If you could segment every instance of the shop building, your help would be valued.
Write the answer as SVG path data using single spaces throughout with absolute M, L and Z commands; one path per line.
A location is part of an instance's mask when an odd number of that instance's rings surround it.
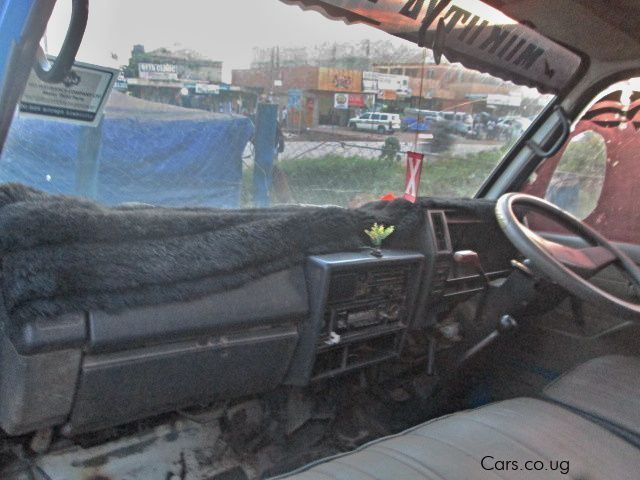
M 193 52 L 184 50 L 175 52 L 163 49 L 146 52 L 143 45 L 134 45 L 128 65 L 123 69 L 124 80 L 122 90 L 133 96 L 154 102 L 225 113 L 247 113 L 255 110 L 257 99 L 255 93 L 230 84 L 222 83 L 222 62 L 202 58 Z
M 362 90 L 362 71 L 308 66 L 236 70 L 232 71 L 232 84 L 251 90 L 263 98 L 278 104 L 281 110 L 287 110 L 286 121 L 288 128 L 301 129 L 322 125 L 335 125 L 346 126 L 350 117 L 365 109 L 372 107 L 372 97 L 367 97 Z
M 445 111 L 473 113 L 495 109 L 486 101 L 498 95 L 509 96 L 517 87 L 489 76 L 466 70 L 456 65 L 426 65 L 412 64 L 375 65 L 371 71 L 366 71 L 309 66 L 277 67 L 272 65 L 232 71 L 232 84 L 251 91 L 264 100 L 279 104 L 281 112 L 286 111 L 282 116 L 288 128 L 301 129 L 324 125 L 346 126 L 350 118 L 366 111 L 380 110 L 401 113 L 408 107 Z
M 375 64 L 372 70 L 384 74 L 405 75 L 410 77 L 411 106 L 415 108 L 419 106 L 424 109 L 443 111 L 457 111 L 469 113 L 491 110 L 491 105 L 486 104 L 491 95 L 508 95 L 513 94 L 517 87 L 501 80 L 478 72 L 468 70 L 456 64 L 443 64 L 399 63 L 397 64 Z

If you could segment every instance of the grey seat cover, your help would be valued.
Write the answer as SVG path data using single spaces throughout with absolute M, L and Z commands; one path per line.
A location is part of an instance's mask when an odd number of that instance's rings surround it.
M 458 413 L 429 422 L 397 435 L 373 442 L 354 452 L 338 456 L 310 465 L 285 478 L 299 480 L 412 480 L 431 479 L 435 480 L 494 479 L 588 479 L 592 480 L 637 479 L 640 471 L 640 450 L 596 424 L 555 404 L 532 398 L 518 398 L 488 405 L 474 410 Z M 551 470 L 527 471 L 522 468 L 527 460 L 542 460 L 548 468 L 549 460 L 569 461 L 569 474 Z M 519 470 L 485 470 L 481 463 L 485 456 L 495 457 L 484 462 L 489 467 L 495 466 L 498 460 L 518 461 Z
M 640 436 L 640 358 L 627 356 L 607 356 L 594 359 L 581 365 L 562 376 L 545 389 L 544 394 L 547 398 L 599 418 Z

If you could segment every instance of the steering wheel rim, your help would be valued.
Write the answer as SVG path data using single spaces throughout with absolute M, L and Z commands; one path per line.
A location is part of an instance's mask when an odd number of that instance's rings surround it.
M 640 304 L 633 303 L 611 294 L 593 284 L 585 278 L 596 273 L 611 264 L 618 263 L 636 284 L 640 286 L 640 268 L 625 254 L 596 231 L 567 212 L 545 200 L 524 193 L 506 193 L 496 202 L 495 212 L 498 223 L 507 237 L 520 252 L 528 258 L 541 272 L 580 299 L 602 307 L 614 314 L 640 321 Z M 572 248 L 544 239 L 521 222 L 516 214 L 516 206 L 528 207 L 527 209 L 541 214 L 568 229 L 593 246 L 580 249 Z

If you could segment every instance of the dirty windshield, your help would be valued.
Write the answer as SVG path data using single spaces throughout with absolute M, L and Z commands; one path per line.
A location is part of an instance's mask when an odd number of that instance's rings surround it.
M 65 102 L 83 88 L 104 89 L 104 103 L 93 110 L 88 122 L 73 107 L 42 109 L 33 93 L 26 92 L 0 159 L 0 181 L 21 183 L 49 192 L 81 196 L 111 205 L 133 202 L 166 206 L 200 206 L 230 208 L 300 204 L 355 206 L 381 198 L 403 197 L 407 178 L 417 172 L 407 167 L 410 151 L 422 154 L 417 195 L 472 196 L 490 172 L 551 99 L 549 95 L 443 60 L 437 65 L 432 51 L 365 25 L 349 25 L 277 0 L 186 0 L 178 2 L 99 0 L 91 2 L 87 31 L 77 57 L 77 67 L 56 89 L 56 95 Z M 71 2 L 58 2 L 41 47 L 53 59 L 60 49 L 69 20 Z

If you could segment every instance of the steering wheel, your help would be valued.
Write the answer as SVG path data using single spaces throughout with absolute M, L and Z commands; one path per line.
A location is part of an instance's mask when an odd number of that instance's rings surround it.
M 504 233 L 517 249 L 532 262 L 534 266 L 549 278 L 580 299 L 603 307 L 611 313 L 640 321 L 640 304 L 633 303 L 613 295 L 594 285 L 589 279 L 604 268 L 615 263 L 622 268 L 636 285 L 640 285 L 640 268 L 627 255 L 590 227 L 570 214 L 547 201 L 530 195 L 519 193 L 507 193 L 498 199 L 495 209 L 497 220 Z M 534 212 L 564 227 L 588 244 L 585 248 L 573 248 L 546 239 L 531 230 L 521 219 L 522 215 L 517 214 L 523 211 Z

